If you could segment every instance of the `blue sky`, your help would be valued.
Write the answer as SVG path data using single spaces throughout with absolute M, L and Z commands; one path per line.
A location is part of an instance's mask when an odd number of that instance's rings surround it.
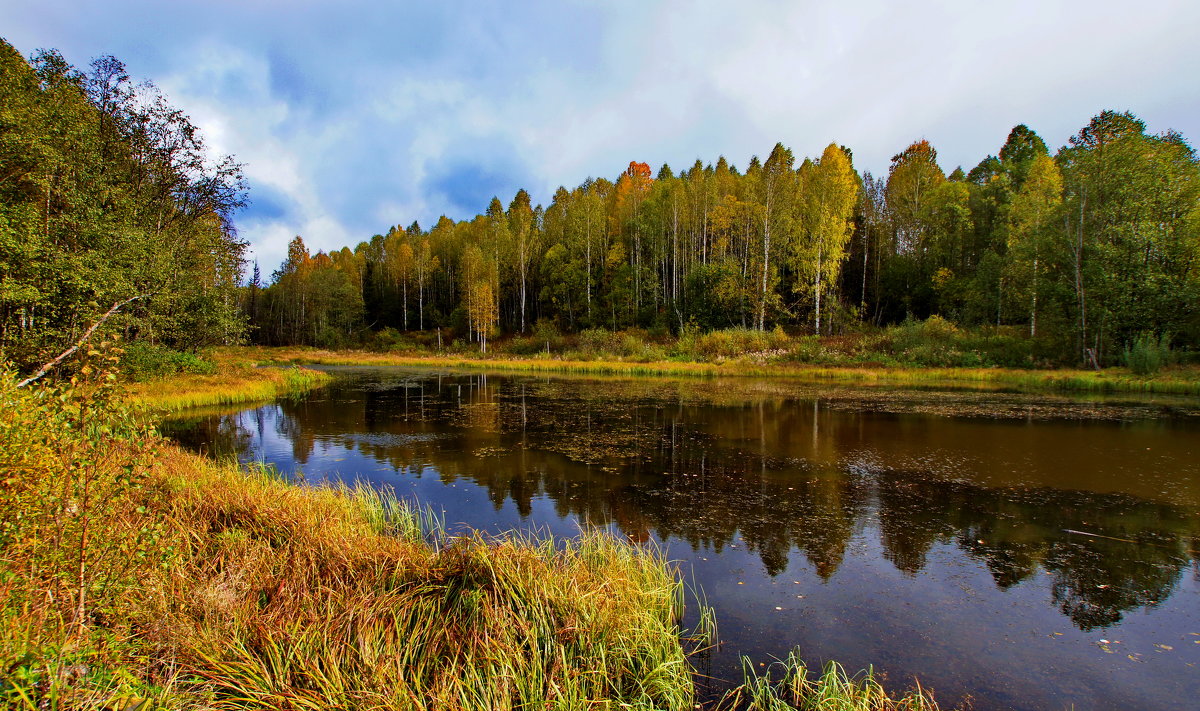
M 780 140 L 800 155 L 816 156 L 832 140 L 851 147 L 857 168 L 885 174 L 890 156 L 920 137 L 937 147 L 943 169 L 968 168 L 999 148 L 1012 125 L 1026 122 L 1055 149 L 1102 109 L 1131 110 L 1154 131 L 1177 129 L 1193 143 L 1200 137 L 1200 2 L 1156 0 L 1138 2 L 989 0 L 804 2 L 750 1 L 377 2 L 130 0 L 92 1 L 16 0 L 0 6 L 0 34 L 26 55 L 40 47 L 54 47 L 79 66 L 104 53 L 118 56 L 135 78 L 152 80 L 203 129 L 209 145 L 246 163 L 253 204 L 236 221 L 267 274 L 281 262 L 288 239 L 299 233 L 314 250 L 351 246 L 394 224 L 431 226 L 442 213 L 461 220 L 484 210 L 494 194 L 506 204 L 521 186 L 545 204 L 558 185 L 575 186 L 589 176 L 615 177 L 632 159 L 678 168 L 724 155 L 739 168 Z

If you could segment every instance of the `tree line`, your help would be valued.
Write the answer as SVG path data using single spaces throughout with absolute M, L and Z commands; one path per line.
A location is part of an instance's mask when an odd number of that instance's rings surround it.
M 266 343 L 345 345 L 381 329 L 448 329 L 485 347 L 490 335 L 527 333 L 534 321 L 547 320 L 567 331 L 585 329 L 771 328 L 777 326 L 831 336 L 865 324 L 881 325 L 938 315 L 965 326 L 998 326 L 1021 331 L 1062 362 L 1113 362 L 1132 339 L 1147 332 L 1192 348 L 1200 337 L 1200 169 L 1195 152 L 1179 133 L 1150 134 L 1141 120 L 1129 113 L 1106 111 L 1096 116 L 1053 155 L 1035 131 L 1018 124 L 998 150 L 970 170 L 944 173 L 931 143 L 919 139 L 894 156 L 884 176 L 854 170 L 850 149 L 832 143 L 818 158 L 797 161 L 782 143 L 740 170 L 723 157 L 676 172 L 665 164 L 654 176 L 647 164 L 634 162 L 616 180 L 588 179 L 575 189 L 558 188 L 549 206 L 534 206 L 523 189 L 506 206 L 494 197 L 485 212 L 462 222 L 443 217 L 431 228 L 395 226 L 352 248 L 311 255 L 299 236 L 289 245 L 288 257 L 265 288 L 257 276 L 249 288 L 246 305 L 258 339 Z
M 83 71 L 72 66 L 55 50 L 40 50 L 28 61 L 8 43 L 0 39 L 0 357 L 26 371 L 79 342 L 99 324 L 130 339 L 186 351 L 242 338 L 247 327 L 238 289 L 243 275 L 245 243 L 237 237 L 232 220 L 247 198 L 240 167 L 231 157 L 211 158 L 195 125 L 151 84 L 133 82 L 119 59 L 102 56 Z
M 233 218 L 247 200 L 240 165 L 230 157 L 211 159 L 196 126 L 148 83 L 135 84 L 117 59 L 103 56 L 81 72 L 54 51 L 39 51 L 28 60 L 0 39 L 0 355 L 27 371 L 81 338 L 100 321 L 131 339 L 187 351 L 249 337 L 261 343 L 342 346 L 369 343 L 383 330 L 421 331 L 486 347 L 493 337 L 527 333 L 539 322 L 571 333 L 591 328 L 678 333 L 686 329 L 784 329 L 828 336 L 937 315 L 961 325 L 1019 332 L 1059 363 L 1114 363 L 1132 340 L 1148 336 L 1189 349 L 1200 345 L 1200 164 L 1192 147 L 1175 131 L 1151 135 L 1141 120 L 1128 112 L 1102 111 L 1052 154 L 1037 133 L 1019 124 L 998 149 L 970 170 L 943 171 L 933 145 L 919 139 L 894 156 L 885 176 L 855 170 L 851 149 L 832 143 L 818 157 L 799 160 L 782 143 L 740 169 L 722 157 L 678 171 L 635 162 L 613 180 L 598 178 L 556 191 L 548 206 L 534 205 L 525 189 L 470 219 L 394 226 L 354 246 L 312 254 L 299 236 L 290 243 L 284 263 L 266 280 L 255 265 L 249 284 L 242 287 L 245 243 L 236 234 Z

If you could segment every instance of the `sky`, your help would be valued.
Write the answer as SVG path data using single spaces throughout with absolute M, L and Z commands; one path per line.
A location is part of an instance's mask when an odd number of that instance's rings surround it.
M 1155 133 L 1175 128 L 1194 144 L 1200 136 L 1200 3 L 1195 0 L 1082 1 L 1027 0 L 659 1 L 590 0 L 441 2 L 222 0 L 16 0 L 0 4 L 0 35 L 25 54 L 53 47 L 79 67 L 106 53 L 124 60 L 131 77 L 151 80 L 200 127 L 214 155 L 232 154 L 245 165 L 252 204 L 234 220 L 266 275 L 280 265 L 291 237 L 301 235 L 312 251 L 352 246 L 397 224 L 432 226 L 440 215 L 469 220 L 497 195 L 506 206 L 519 188 L 546 205 L 558 186 L 574 187 L 590 176 L 616 178 L 631 160 L 681 168 L 723 155 L 740 169 L 781 141 L 799 156 L 818 156 L 831 141 L 850 147 L 857 169 L 885 175 L 891 156 L 922 137 L 936 146 L 943 169 L 969 168 L 999 149 L 1012 126 L 1027 123 L 1054 151 L 1103 109 L 1132 110 Z

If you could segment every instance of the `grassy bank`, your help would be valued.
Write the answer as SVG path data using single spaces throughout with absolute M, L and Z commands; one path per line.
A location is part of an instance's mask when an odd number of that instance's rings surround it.
M 257 368 L 247 364 L 223 361 L 218 363 L 215 374 L 178 374 L 128 384 L 123 388 L 130 402 L 148 407 L 170 411 L 199 406 L 223 405 L 270 400 L 285 394 L 302 392 L 321 385 L 331 379 L 330 375 L 314 370 L 296 367 L 267 367 Z
M 376 491 L 297 487 L 262 469 L 248 472 L 205 460 L 160 442 L 102 386 L 79 392 L 15 389 L 7 378 L 1 386 L 0 463 L 5 479 L 0 499 L 0 703 L 7 708 L 126 709 L 144 701 L 170 708 L 379 709 L 463 709 L 692 708 L 692 682 L 678 631 L 681 584 L 658 554 L 594 533 L 569 542 L 515 537 L 447 539 L 409 507 Z
M 737 376 L 783 377 L 805 382 L 892 386 L 1004 389 L 1035 392 L 1147 393 L 1200 395 L 1200 368 L 1176 366 L 1147 377 L 1138 375 L 1123 367 L 1097 370 L 938 367 L 820 366 L 746 356 L 709 361 L 686 361 L 668 360 L 645 362 L 601 356 L 585 360 L 555 357 L 484 356 L 459 354 L 399 354 L 362 351 L 333 351 L 301 347 L 243 347 L 218 350 L 219 358 L 271 364 L 310 364 L 363 366 L 394 366 L 507 371 L 621 375 L 649 375 L 698 377 Z
M 366 709 L 693 709 L 693 673 L 685 653 L 695 643 L 679 629 L 683 596 L 678 574 L 658 553 L 593 531 L 568 542 L 525 536 L 448 538 L 436 520 L 375 489 L 297 487 L 266 467 L 243 468 L 194 456 L 158 439 L 101 367 L 80 369 L 89 378 L 73 387 L 16 388 L 9 374 L 0 379 L 0 704 L 13 709 Z M 892 699 L 868 678 L 848 679 L 837 670 L 800 685 L 793 665 L 780 683 L 751 673 L 716 709 L 814 708 L 836 697 L 845 709 L 911 708 L 912 695 Z M 152 382 L 159 403 L 197 402 L 193 375 Z M 289 381 L 267 376 L 276 388 Z

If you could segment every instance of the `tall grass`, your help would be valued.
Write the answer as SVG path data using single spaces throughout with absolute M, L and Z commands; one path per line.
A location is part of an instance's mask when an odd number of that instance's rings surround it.
M 364 488 L 312 488 L 293 485 L 262 466 L 248 471 L 202 459 L 160 442 L 102 388 L 18 390 L 7 375 L 0 382 L 0 632 L 0 706 L 19 709 L 111 709 L 158 702 L 171 708 L 364 709 L 691 709 L 693 685 L 680 636 L 681 582 L 659 554 L 593 531 L 569 542 L 526 536 L 450 538 L 435 517 L 406 505 L 389 492 Z
M 928 692 L 918 687 L 898 695 L 888 694 L 871 668 L 852 676 L 835 662 L 829 662 L 819 674 L 814 675 L 800 658 L 797 650 L 793 650 L 787 658 L 772 665 L 759 673 L 748 659 L 743 659 L 744 682 L 726 694 L 719 705 L 722 710 L 772 711 L 937 711 L 939 706 Z
M 217 374 L 209 375 L 191 374 L 174 376 L 166 379 L 128 384 L 126 391 L 131 402 L 155 409 L 175 411 L 193 407 L 234 404 L 272 399 L 287 394 L 303 392 L 324 384 L 332 379 L 327 373 L 299 367 L 277 368 L 230 367 L 225 365 Z
M 526 373 L 549 373 L 648 376 L 713 377 L 721 376 L 783 377 L 800 382 L 977 389 L 1002 389 L 1037 392 L 1130 393 L 1200 395 L 1200 369 L 1180 367 L 1165 369 L 1153 377 L 1140 376 L 1125 368 L 1111 368 L 1100 371 L 1061 369 L 1024 369 L 985 367 L 924 367 L 867 365 L 810 365 L 778 358 L 773 360 L 737 359 L 714 361 L 663 360 L 648 362 L 595 358 L 586 361 L 561 358 L 471 358 L 455 355 L 402 356 L 354 351 L 335 352 L 296 348 L 260 348 L 237 351 L 240 355 L 270 363 L 307 363 L 333 365 L 392 366 Z

